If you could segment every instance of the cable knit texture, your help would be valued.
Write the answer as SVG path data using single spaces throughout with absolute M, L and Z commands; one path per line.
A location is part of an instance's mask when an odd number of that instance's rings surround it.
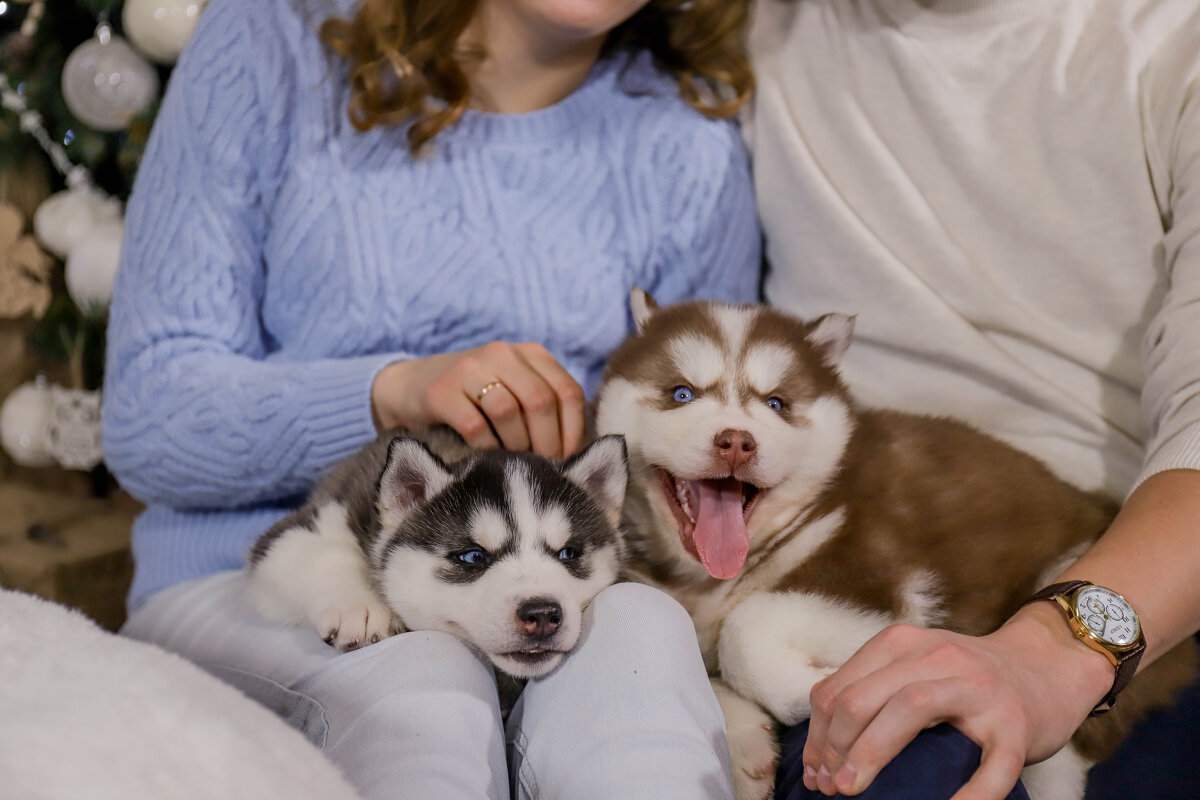
M 542 342 L 592 394 L 607 354 L 629 330 L 628 291 L 639 284 L 665 303 L 696 296 L 742 301 L 756 299 L 760 252 L 747 160 L 733 124 L 706 120 L 679 100 L 674 85 L 643 57 L 616 56 L 600 63 L 579 90 L 551 108 L 517 116 L 468 112 L 460 124 L 436 138 L 430 153 L 410 158 L 402 127 L 356 133 L 345 118 L 348 92 L 342 71 L 324 53 L 314 31 L 337 7 L 314 0 L 213 0 L 174 71 L 130 200 L 124 249 L 111 314 L 104 412 L 106 462 L 129 491 L 149 505 L 133 529 L 136 576 L 129 603 L 177 582 L 240 566 L 253 539 L 290 508 L 327 468 L 374 437 L 369 390 L 378 369 L 395 360 L 475 347 L 492 340 Z

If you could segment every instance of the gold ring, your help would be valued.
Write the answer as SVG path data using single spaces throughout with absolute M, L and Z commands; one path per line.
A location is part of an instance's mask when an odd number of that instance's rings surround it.
M 484 385 L 476 395 L 476 402 L 481 403 L 485 395 L 493 389 L 504 385 L 499 380 L 493 380 Z

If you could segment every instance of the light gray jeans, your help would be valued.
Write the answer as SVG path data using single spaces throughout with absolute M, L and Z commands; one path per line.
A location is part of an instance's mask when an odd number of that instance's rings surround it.
M 154 594 L 133 613 L 121 633 L 178 653 L 272 709 L 324 751 L 366 800 L 401 798 L 420 800 L 723 800 L 733 797 L 723 717 L 709 686 L 689 616 L 672 598 L 648 586 L 621 583 L 601 591 L 587 612 L 584 633 L 575 651 L 550 676 L 530 681 L 504 727 L 491 667 L 456 638 L 441 632 L 409 632 L 343 655 L 323 643 L 312 629 L 279 627 L 260 618 L 248 603 L 246 573 L 238 570 L 193 581 Z

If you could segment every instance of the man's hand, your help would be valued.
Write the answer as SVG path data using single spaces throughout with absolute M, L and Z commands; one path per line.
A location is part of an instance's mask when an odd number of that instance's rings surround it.
M 1051 603 L 1036 603 L 1022 609 L 1008 624 L 989 636 L 977 637 L 904 625 L 891 626 L 869 641 L 834 674 L 816 685 L 811 694 L 813 714 L 803 756 L 806 787 L 827 794 L 855 795 L 863 791 L 887 763 L 922 730 L 947 721 L 982 748 L 981 766 L 952 800 L 1001 800 L 1013 789 L 1025 764 L 1043 760 L 1059 750 L 1112 684 L 1114 673 L 1108 660 L 1075 640 L 1058 609 Z

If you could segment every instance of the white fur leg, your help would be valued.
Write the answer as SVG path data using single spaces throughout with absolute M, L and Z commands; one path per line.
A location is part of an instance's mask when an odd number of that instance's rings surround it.
M 340 504 L 330 503 L 319 511 L 314 530 L 297 527 L 285 531 L 274 540 L 264 556 L 254 567 L 250 584 L 254 604 L 264 616 L 284 624 L 308 624 L 326 641 L 340 650 L 350 650 L 377 641 L 401 630 L 402 626 L 391 610 L 370 587 L 366 557 L 346 523 L 345 510 Z
M 768 800 L 773 792 L 779 757 L 779 744 L 774 721 L 761 707 L 737 694 L 720 679 L 712 679 L 712 686 L 724 714 L 727 738 L 732 762 L 735 800 Z
M 737 693 L 760 704 L 782 723 L 792 725 L 809 718 L 811 712 L 809 695 L 813 685 L 833 672 L 870 638 L 893 621 L 886 615 L 852 608 L 815 594 L 763 592 L 753 595 L 738 605 L 724 620 L 718 644 L 718 659 L 721 676 Z
M 1092 763 L 1080 755 L 1071 744 L 1067 744 L 1062 750 L 1042 762 L 1026 766 L 1022 772 L 1021 778 L 1031 800 L 1082 800 L 1085 791 L 1087 771 L 1091 768 Z

